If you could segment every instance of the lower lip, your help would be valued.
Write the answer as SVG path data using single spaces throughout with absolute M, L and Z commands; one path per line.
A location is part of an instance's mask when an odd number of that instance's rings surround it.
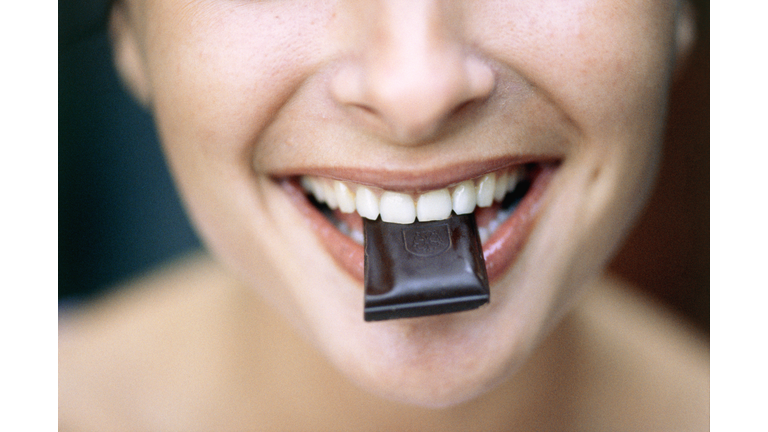
M 488 240 L 483 243 L 483 252 L 489 281 L 492 283 L 503 275 L 515 260 L 520 252 L 535 224 L 545 190 L 557 168 L 556 164 L 543 164 L 535 176 L 528 192 L 508 219 L 501 224 Z M 364 248 L 342 233 L 321 214 L 309 201 L 296 180 L 284 179 L 280 184 L 308 222 L 329 253 L 342 268 L 362 285 L 364 278 Z

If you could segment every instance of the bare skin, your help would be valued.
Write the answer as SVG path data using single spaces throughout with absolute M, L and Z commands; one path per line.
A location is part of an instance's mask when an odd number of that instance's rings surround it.
M 691 12 L 680 2 L 665 0 L 539 0 L 535 1 L 367 0 L 260 1 L 218 0 L 128 0 L 116 3 L 111 20 L 117 70 L 131 92 L 153 114 L 169 165 L 190 216 L 213 259 L 197 257 L 133 284 L 121 294 L 66 317 L 61 321 L 60 386 L 61 429 L 238 430 L 392 430 L 686 430 L 707 429 L 706 349 L 603 274 L 604 267 L 641 210 L 656 174 L 669 85 L 673 72 L 691 45 Z M 494 268 L 490 305 L 469 312 L 374 323 L 362 321 L 362 277 L 350 269 L 363 267 L 362 249 L 307 201 L 298 176 L 411 195 L 441 189 L 519 168 L 530 163 L 549 180 L 526 195 L 533 200 L 504 217 L 483 250 Z
M 569 313 L 511 379 L 483 397 L 446 409 L 425 409 L 382 400 L 352 385 L 304 338 L 298 335 L 287 321 L 205 255 L 195 255 L 134 283 L 127 289 L 71 316 L 64 314 L 60 335 L 60 431 L 182 430 L 187 431 L 272 430 L 310 431 L 368 430 L 452 430 L 687 431 L 708 430 L 709 397 L 708 350 L 703 339 L 618 280 L 606 276 L 595 281 L 582 301 Z

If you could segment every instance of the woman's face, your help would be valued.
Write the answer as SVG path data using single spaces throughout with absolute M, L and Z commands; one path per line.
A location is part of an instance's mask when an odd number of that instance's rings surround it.
M 428 406 L 447 406 L 480 395 L 510 375 L 574 300 L 585 282 L 598 274 L 644 202 L 655 173 L 669 79 L 680 43 L 681 20 L 676 2 L 663 0 L 571 0 L 463 1 L 419 0 L 131 0 L 113 16 L 117 65 L 129 85 L 154 114 L 169 163 L 193 221 L 211 250 L 287 316 L 341 371 L 365 389 L 390 398 Z M 384 191 L 406 192 L 416 199 L 427 191 L 449 189 L 469 179 L 476 187 L 483 175 L 520 172 L 533 184 L 519 206 L 508 216 L 495 207 L 479 212 L 478 222 L 490 235 L 483 245 L 492 286 L 490 304 L 470 312 L 372 323 L 363 322 L 362 246 L 332 222 L 342 220 L 354 231 L 359 230 L 358 213 L 328 218 L 306 199 L 298 176 L 319 180 L 332 189 L 337 179 L 357 194 L 365 185 L 377 200 Z

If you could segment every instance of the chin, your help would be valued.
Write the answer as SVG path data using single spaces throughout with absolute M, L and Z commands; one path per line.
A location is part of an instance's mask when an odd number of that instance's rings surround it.
M 647 182 L 638 181 L 635 194 L 621 193 L 622 170 L 603 169 L 599 179 L 591 175 L 594 171 L 553 164 L 549 171 L 542 170 L 522 201 L 500 226 L 496 235 L 506 236 L 502 241 L 512 253 L 502 259 L 491 280 L 491 302 L 475 310 L 441 315 L 376 322 L 363 322 L 362 281 L 352 266 L 345 265 L 360 256 L 329 253 L 328 242 L 318 233 L 317 224 L 334 224 L 323 216 L 311 215 L 307 224 L 318 240 L 314 247 L 293 253 L 301 263 L 291 273 L 307 275 L 306 266 L 314 261 L 313 277 L 299 276 L 292 281 L 301 300 L 297 315 L 307 318 L 303 323 L 309 338 L 341 372 L 360 388 L 388 400 L 433 409 L 452 407 L 475 399 L 491 391 L 516 373 L 577 300 L 589 281 L 599 275 L 634 218 L 643 201 L 635 198 L 647 194 Z M 502 231 L 505 224 L 515 224 L 523 215 L 530 219 L 528 230 Z M 601 199 L 585 201 L 579 191 L 600 190 Z M 297 200 L 295 188 L 287 194 L 293 206 Z M 484 245 L 485 254 L 494 240 L 493 232 Z M 308 219 L 306 213 L 292 224 Z M 294 239 L 299 246 L 303 234 Z
M 246 248 L 272 251 L 266 255 L 244 254 L 227 242 L 209 242 L 225 261 L 236 264 L 238 272 L 251 280 L 251 285 L 273 303 L 341 374 L 366 392 L 385 399 L 419 407 L 438 409 L 461 405 L 491 391 L 519 371 L 546 336 L 579 297 L 579 291 L 601 271 L 637 212 L 637 194 L 619 193 L 624 180 L 619 169 L 603 169 L 598 179 L 578 164 L 559 164 L 547 160 L 528 170 L 530 179 L 519 202 L 508 212 L 497 205 L 494 217 L 501 220 L 483 243 L 483 252 L 497 268 L 489 269 L 491 302 L 474 310 L 448 314 L 374 322 L 363 321 L 362 246 L 337 226 L 347 219 L 326 211 L 294 175 L 264 181 L 266 186 L 250 194 L 264 193 L 263 206 L 241 221 L 233 220 L 232 225 L 269 226 L 273 229 L 255 229 L 239 243 Z M 600 190 L 600 200 L 584 200 L 584 190 Z M 253 271 L 258 268 L 275 272 L 270 285 L 265 287 L 266 273 Z M 210 230 L 209 238 L 220 238 L 224 235 Z M 499 244 L 506 253 L 494 257 Z M 449 185 L 465 179 L 443 181 Z M 532 166 L 530 160 L 515 164 Z M 484 223 L 491 224 L 494 218 L 486 218 Z M 221 219 L 210 217 L 210 223 Z
M 429 317 L 406 319 L 370 324 L 363 328 L 357 343 L 329 353 L 333 362 L 359 387 L 384 399 L 432 409 L 447 408 L 467 402 L 493 389 L 513 373 L 524 361 L 533 342 L 533 335 L 511 328 L 498 332 L 494 327 L 507 325 L 504 320 L 494 316 L 497 312 L 487 307 L 475 311 Z M 354 340 L 355 336 L 347 332 L 346 337 Z
M 338 219 L 314 199 L 308 199 L 307 187 L 289 177 L 274 182 L 274 197 L 268 202 L 285 217 L 276 219 L 276 231 L 286 234 L 267 245 L 272 251 L 285 250 L 277 255 L 293 257 L 274 266 L 281 269 L 290 289 L 282 291 L 284 301 L 276 300 L 280 309 L 339 371 L 363 390 L 388 400 L 429 408 L 446 408 L 472 400 L 496 387 L 521 366 L 540 338 L 556 294 L 549 281 L 536 280 L 537 273 L 519 271 L 527 267 L 547 250 L 524 250 L 529 239 L 535 243 L 543 237 L 536 229 L 548 186 L 558 169 L 558 164 L 547 161 L 535 167 L 528 163 L 529 177 L 522 196 L 510 210 L 505 212 L 503 193 L 499 193 L 500 203 L 490 210 L 493 214 L 482 219 L 481 226 L 495 225 L 485 239 L 483 249 L 490 276 L 491 302 L 474 310 L 422 317 L 373 322 L 363 321 L 362 246 L 340 228 Z M 465 180 L 460 178 L 446 181 L 449 185 Z M 295 213 L 284 211 L 291 206 L 300 210 Z M 258 286 L 258 276 L 254 276 L 254 284 Z

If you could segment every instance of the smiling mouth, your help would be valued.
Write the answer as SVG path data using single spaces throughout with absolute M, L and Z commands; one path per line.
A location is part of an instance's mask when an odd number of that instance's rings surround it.
M 478 225 L 488 277 L 491 282 L 499 278 L 514 261 L 533 227 L 544 191 L 559 163 L 548 161 L 512 165 L 440 188 L 418 192 L 394 191 L 363 184 L 310 175 L 296 176 L 281 179 L 280 183 L 306 218 L 330 254 L 340 266 L 361 283 L 364 277 L 363 218 L 401 224 L 449 219 L 452 214 L 460 215 L 474 213 Z

